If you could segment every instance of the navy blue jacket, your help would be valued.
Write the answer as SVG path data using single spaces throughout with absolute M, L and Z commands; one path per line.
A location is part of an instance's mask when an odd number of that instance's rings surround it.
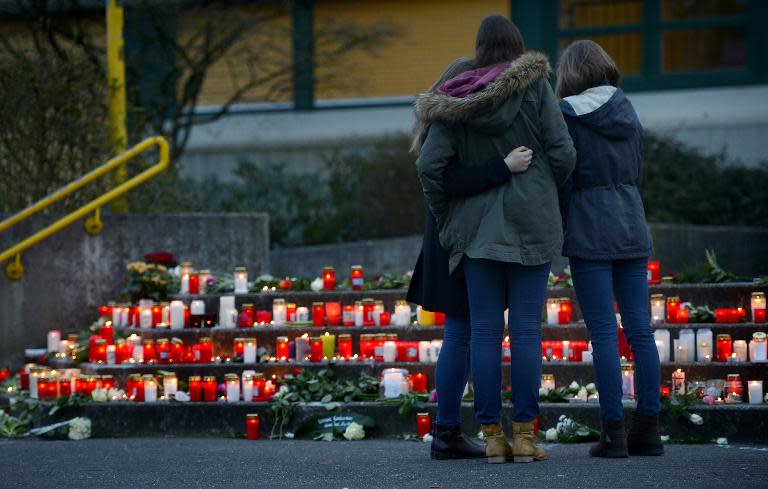
M 410 302 L 420 305 L 427 310 L 465 318 L 469 316 L 466 282 L 463 274 L 459 273 L 449 274 L 449 253 L 440 246 L 436 220 L 426 205 L 425 230 L 422 247 L 409 287 L 406 299 Z M 504 184 L 509 181 L 512 175 L 502 157 L 489 159 L 481 166 L 463 166 L 452 160 L 443 173 L 443 185 L 446 193 L 452 198 L 466 198 Z
M 578 95 L 564 98 L 560 105 L 577 153 L 577 164 L 560 196 L 565 231 L 563 255 L 597 261 L 641 258 L 652 256 L 652 240 L 646 223 L 644 209 L 639 190 L 643 171 L 643 130 L 633 107 L 621 89 L 605 85 L 591 88 Z

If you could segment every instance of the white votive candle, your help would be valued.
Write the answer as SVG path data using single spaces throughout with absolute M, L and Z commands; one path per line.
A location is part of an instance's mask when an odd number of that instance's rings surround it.
M 558 299 L 547 299 L 546 305 L 547 315 L 547 325 L 557 325 L 558 323 L 560 307 L 560 303 Z
M 157 401 L 157 382 L 154 376 L 149 375 L 144 377 L 143 381 L 144 391 L 144 402 L 148 403 Z
M 240 380 L 236 374 L 225 374 L 226 390 L 226 397 L 228 403 L 232 403 L 239 402 L 240 398 Z
M 248 273 L 246 267 L 236 267 L 234 271 L 234 294 L 244 294 L 248 293 Z
M 257 342 L 255 338 L 247 338 L 244 343 L 243 350 L 243 362 L 247 364 L 250 363 L 256 363 L 257 346 Z
M 198 299 L 196 299 L 190 302 L 190 315 L 200 315 L 205 314 L 205 301 Z
M 734 340 L 733 343 L 733 354 L 736 361 L 741 362 L 747 362 L 747 344 L 745 340 Z
M 393 341 L 385 341 L 383 347 L 383 358 L 385 362 L 395 362 L 397 355 L 397 342 Z
M 748 382 L 749 404 L 763 404 L 763 380 L 752 380 Z
M 183 302 L 179 300 L 173 300 L 170 304 L 170 325 L 171 329 L 184 329 L 184 324 L 185 308 Z
M 430 363 L 430 348 L 431 344 L 430 341 L 419 341 L 419 361 L 422 363 Z
M 669 330 L 665 329 L 660 329 L 653 332 L 658 351 L 660 362 L 669 362 L 670 358 L 670 334 Z
M 54 353 L 58 351 L 60 346 L 61 336 L 61 330 L 52 330 L 47 333 L 47 352 Z
M 697 361 L 702 362 L 707 362 L 711 361 L 713 352 L 713 334 L 711 330 L 707 328 L 699 329 L 696 334 L 697 350 Z
M 178 388 L 178 380 L 176 375 L 172 373 L 168 373 L 163 376 L 163 388 L 166 399 L 174 399 Z

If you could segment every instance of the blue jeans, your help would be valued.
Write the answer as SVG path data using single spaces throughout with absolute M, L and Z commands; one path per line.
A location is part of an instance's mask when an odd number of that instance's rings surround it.
M 538 403 L 541 372 L 541 319 L 550 267 L 550 263 L 534 266 L 465 257 L 463 264 L 466 278 L 471 321 L 471 365 L 475 397 L 475 413 L 478 424 L 490 424 L 499 422 L 501 415 L 501 351 L 504 327 L 504 310 L 508 305 L 509 311 L 508 321 L 510 337 L 512 398 L 514 406 L 514 421 L 526 422 L 535 419 L 539 413 Z
M 617 324 L 614 309 L 614 296 L 618 304 L 625 334 L 634 356 L 635 386 L 637 401 L 637 411 L 644 415 L 653 416 L 660 412 L 660 363 L 650 323 L 647 277 L 647 259 L 608 261 L 591 261 L 571 257 L 570 261 L 573 283 L 586 325 L 590 332 L 593 349 L 593 356 L 602 420 L 607 421 L 618 421 L 623 419 L 622 396 L 622 385 L 618 347 Z
M 470 368 L 469 362 L 470 342 L 470 320 L 457 316 L 447 315 L 444 329 L 443 344 L 436 366 L 435 381 L 438 398 L 437 418 L 436 423 L 443 426 L 456 427 L 460 426 L 460 412 L 462 396 L 469 376 Z

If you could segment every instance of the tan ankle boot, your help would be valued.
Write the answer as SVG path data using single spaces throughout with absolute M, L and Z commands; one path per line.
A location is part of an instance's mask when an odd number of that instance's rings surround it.
M 482 432 L 484 436 L 486 455 L 488 463 L 505 463 L 508 459 L 512 457 L 512 448 L 508 442 L 500 423 L 481 425 Z
M 515 463 L 527 463 L 536 460 L 545 460 L 547 456 L 545 451 L 536 445 L 534 434 L 534 420 L 527 422 L 513 422 L 513 443 L 512 445 L 513 459 Z

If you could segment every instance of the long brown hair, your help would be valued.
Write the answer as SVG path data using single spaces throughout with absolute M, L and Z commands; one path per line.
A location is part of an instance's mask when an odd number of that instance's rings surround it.
M 451 63 L 437 80 L 433 83 L 427 92 L 432 93 L 444 82 L 455 77 L 460 74 L 473 68 L 474 64 L 473 60 L 469 58 L 459 58 Z M 422 141 L 424 137 L 430 121 L 417 119 L 412 130 L 412 142 L 410 147 L 410 151 L 417 154 L 420 152 Z
M 559 98 L 563 98 L 581 93 L 590 88 L 607 83 L 617 88 L 620 78 L 620 72 L 615 62 L 599 44 L 591 40 L 579 40 L 568 46 L 562 54 L 558 64 L 556 93 Z
M 511 62 L 522 54 L 525 49 L 522 36 L 516 25 L 506 17 L 497 14 L 486 17 L 481 23 L 478 30 L 476 41 L 476 48 L 475 64 L 477 68 L 494 65 L 505 61 Z

